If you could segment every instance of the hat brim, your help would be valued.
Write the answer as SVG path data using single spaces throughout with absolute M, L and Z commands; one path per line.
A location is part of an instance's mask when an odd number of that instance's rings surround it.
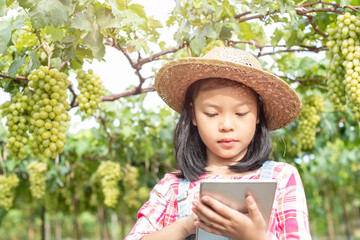
M 159 95 L 169 107 L 180 113 L 182 112 L 185 95 L 188 88 L 191 84 L 201 79 L 212 78 L 224 78 L 239 82 L 251 88 L 261 96 L 263 103 L 263 107 L 269 130 L 275 130 L 286 126 L 297 118 L 301 111 L 301 103 L 299 98 L 295 91 L 285 82 L 273 74 L 248 66 L 238 64 L 231 62 L 215 59 L 193 58 L 179 58 L 169 62 L 162 67 L 157 74 L 155 80 L 155 88 Z

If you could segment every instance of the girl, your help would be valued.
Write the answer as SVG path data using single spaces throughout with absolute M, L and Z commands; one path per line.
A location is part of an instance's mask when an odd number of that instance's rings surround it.
M 138 221 L 126 239 L 172 239 L 193 239 L 197 226 L 205 231 L 219 235 L 219 239 L 257 239 L 311 239 L 309 227 L 307 207 L 304 191 L 300 177 L 295 167 L 285 163 L 268 161 L 271 150 L 271 142 L 269 131 L 284 127 L 296 119 L 301 112 L 301 103 L 295 92 L 283 81 L 277 77 L 262 70 L 260 63 L 249 53 L 233 48 L 215 48 L 202 58 L 186 58 L 173 60 L 162 67 L 156 76 L 155 87 L 161 98 L 172 108 L 181 114 L 174 136 L 176 158 L 179 168 L 179 172 L 166 174 L 153 189 L 148 200 L 138 212 Z M 249 214 L 244 214 L 235 210 L 208 196 L 199 199 L 199 186 L 202 179 L 251 179 L 268 178 L 275 179 L 278 183 L 271 215 L 267 227 L 253 197 L 249 194 L 245 197 Z

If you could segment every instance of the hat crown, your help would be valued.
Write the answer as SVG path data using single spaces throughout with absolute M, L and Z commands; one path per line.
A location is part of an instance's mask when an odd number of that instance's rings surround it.
M 245 51 L 238 49 L 227 47 L 215 47 L 202 57 L 208 59 L 216 59 L 224 61 L 232 62 L 238 64 L 262 70 L 262 67 L 258 60 L 251 54 Z

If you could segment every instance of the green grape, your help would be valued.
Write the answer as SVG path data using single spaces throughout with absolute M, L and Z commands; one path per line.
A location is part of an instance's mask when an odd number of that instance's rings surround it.
M 29 174 L 30 189 L 32 196 L 36 199 L 42 199 L 44 196 L 46 188 L 46 179 L 45 174 L 47 170 L 47 167 L 46 163 L 41 162 L 37 161 L 32 161 L 27 167 Z
M 298 144 L 297 151 L 300 148 L 305 151 L 313 149 L 315 145 L 316 129 L 319 122 L 321 118 L 319 112 L 323 111 L 325 103 L 323 96 L 320 94 L 312 94 L 312 95 L 304 97 L 303 101 L 302 99 L 303 107 L 301 113 L 298 119 L 299 124 L 295 134 L 296 134 L 295 138 Z M 289 149 L 293 151 L 295 150 Z
M 29 100 L 32 94 L 30 90 L 26 88 L 23 92 L 16 90 L 13 93 L 10 100 L 1 105 L 2 112 L 2 116 L 7 118 L 6 126 L 7 126 L 9 131 L 8 136 L 8 142 L 7 147 L 10 156 L 14 156 L 18 159 L 23 159 L 26 153 L 24 146 L 28 143 L 29 139 L 28 130 L 29 120 L 30 122 L 29 114 L 29 110 L 31 107 Z
M 89 169 L 87 165 L 83 162 L 77 161 L 72 166 L 72 171 L 74 180 L 73 181 L 74 185 L 77 190 L 81 191 L 83 187 L 87 182 L 89 178 Z
M 19 180 L 16 174 L 11 174 L 7 176 L 1 175 L 0 176 L 0 207 L 5 208 L 3 209 L 8 210 L 12 207 L 15 195 L 15 189 L 19 184 Z
M 92 180 L 92 184 L 95 185 L 100 183 L 100 184 L 104 198 L 104 204 L 109 207 L 114 208 L 115 208 L 118 202 L 118 199 L 120 195 L 120 191 L 118 185 L 122 177 L 121 167 L 119 163 L 110 161 L 105 161 L 100 164 L 95 174 L 96 175 Z
M 125 166 L 124 173 L 123 181 L 124 191 L 125 189 L 123 200 L 128 208 L 130 208 L 137 209 L 140 205 L 140 203 L 137 188 L 138 190 L 139 184 L 139 180 L 138 182 L 139 174 L 138 169 L 128 164 Z
M 90 68 L 87 73 L 80 69 L 78 71 L 77 69 L 77 74 L 78 88 L 81 92 L 78 96 L 79 107 L 81 111 L 85 112 L 87 115 L 91 115 L 99 108 L 99 104 L 101 101 L 101 97 L 103 94 L 104 89 L 102 85 L 102 82 L 99 76 L 93 74 L 93 72 Z
M 328 70 L 328 96 L 333 105 L 336 110 L 346 111 L 347 106 L 349 108 L 353 115 L 354 120 L 360 121 L 360 80 L 359 76 L 360 70 L 360 47 L 359 36 L 360 30 L 359 26 L 360 22 L 360 17 L 353 15 L 347 11 L 344 15 L 339 15 L 337 18 L 337 22 L 336 27 L 328 30 L 329 40 L 326 45 L 330 48 L 330 52 L 332 57 Z
M 48 158 L 56 158 L 57 154 L 62 152 L 66 141 L 65 133 L 70 120 L 70 116 L 67 111 L 69 108 L 68 98 L 66 90 L 70 83 L 67 78 L 67 75 L 55 69 L 49 69 L 42 65 L 39 69 L 34 69 L 28 77 L 29 81 L 29 86 L 33 89 L 34 95 L 33 94 L 34 103 L 30 112 L 29 128 L 35 140 L 32 146 L 33 152 L 41 154 Z

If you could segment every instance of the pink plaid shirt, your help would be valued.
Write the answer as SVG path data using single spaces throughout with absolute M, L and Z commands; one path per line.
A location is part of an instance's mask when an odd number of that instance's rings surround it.
M 272 178 L 278 180 L 278 184 L 268 228 L 267 235 L 271 240 L 279 239 L 283 240 L 296 239 L 306 240 L 311 239 L 309 225 L 307 205 L 304 190 L 300 176 L 296 168 L 288 164 L 277 162 L 275 166 Z M 124 240 L 138 240 L 146 235 L 158 230 L 176 221 L 177 217 L 178 207 L 176 197 L 178 193 L 179 180 L 175 175 L 170 173 L 165 175 L 156 185 L 151 192 L 149 200 L 142 206 L 138 213 L 138 220 L 130 233 Z M 190 202 L 199 196 L 200 181 L 204 179 L 211 179 L 222 178 L 218 175 L 209 175 L 205 174 L 200 176 L 200 180 L 191 183 L 188 194 L 190 198 Z M 254 173 L 241 177 L 243 179 L 259 179 L 261 168 Z

